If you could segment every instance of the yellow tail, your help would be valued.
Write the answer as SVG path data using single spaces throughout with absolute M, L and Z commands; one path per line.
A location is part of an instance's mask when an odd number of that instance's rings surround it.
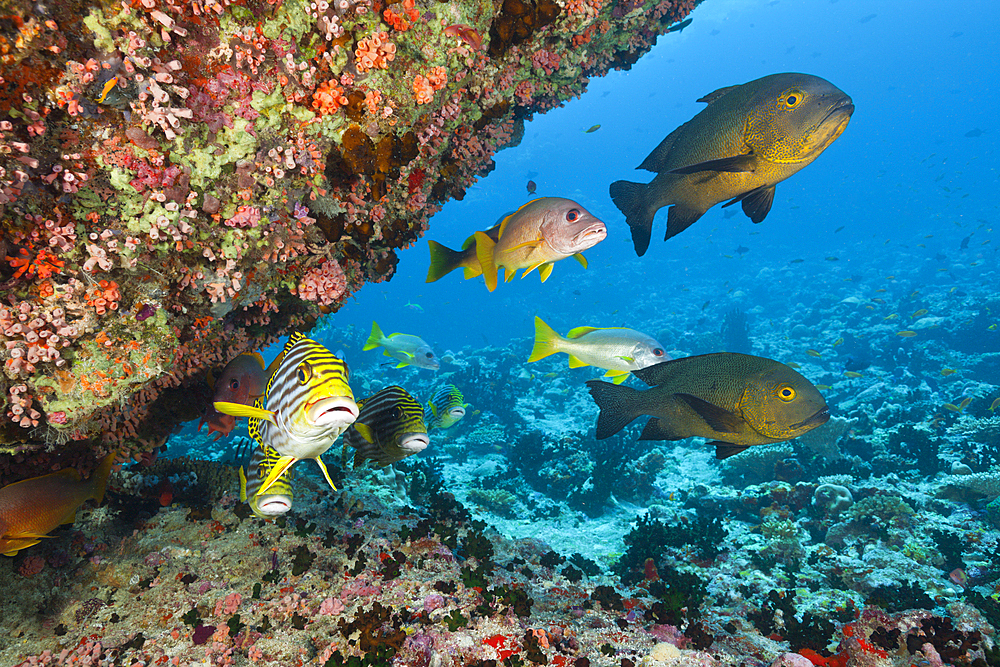
M 527 361 L 534 362 L 556 353 L 560 352 L 559 344 L 563 340 L 561 336 L 543 321 L 540 317 L 536 316 L 534 320 L 535 326 L 535 342 L 531 353 Z
M 383 333 L 375 321 L 373 321 L 372 330 L 370 335 L 363 347 L 363 351 L 371 350 L 381 346 L 384 338 Z
M 89 481 L 92 486 L 93 492 L 92 497 L 95 503 L 99 505 L 103 500 L 104 495 L 107 483 L 115 458 L 115 452 L 108 454 L 96 470 L 93 472 Z
M 495 242 L 484 232 L 475 232 L 476 244 L 476 255 L 482 270 L 483 276 L 487 287 L 490 292 L 494 291 L 497 286 L 497 269 L 493 258 L 495 246 Z
M 426 280 L 427 283 L 435 282 L 460 266 L 462 262 L 462 253 L 451 249 L 439 243 L 432 240 L 428 240 L 428 245 L 430 253 L 430 264 Z

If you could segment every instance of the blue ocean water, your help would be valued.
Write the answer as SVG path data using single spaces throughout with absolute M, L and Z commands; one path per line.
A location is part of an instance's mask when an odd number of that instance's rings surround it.
M 435 216 L 425 237 L 455 248 L 475 230 L 488 228 L 503 214 L 528 201 L 527 180 L 538 183 L 537 196 L 571 197 L 608 224 L 609 238 L 587 253 L 589 270 L 569 261 L 557 264 L 548 282 L 540 284 L 537 273 L 488 293 L 480 279 L 463 281 L 458 271 L 433 284 L 424 284 L 429 257 L 425 239 L 401 253 L 397 273 L 390 282 L 367 286 L 331 318 L 333 327 L 369 329 L 374 318 L 386 330 L 418 334 L 438 350 L 504 345 L 513 338 L 532 336 L 532 316 L 538 314 L 560 331 L 579 325 L 630 327 L 654 332 L 663 325 L 716 330 L 728 308 L 766 306 L 768 320 L 792 316 L 795 305 L 782 295 L 834 270 L 838 276 L 913 275 L 940 252 L 956 263 L 995 262 L 991 240 L 997 216 L 998 89 L 996 60 L 1000 7 L 988 0 L 954 3 L 945 10 L 933 2 L 779 1 L 707 0 L 692 13 L 693 23 L 682 32 L 665 35 L 631 70 L 592 80 L 585 95 L 528 122 L 521 145 L 496 154 L 496 170 Z M 846 131 L 817 161 L 779 186 L 768 219 L 755 226 L 740 212 L 727 219 L 719 206 L 682 234 L 664 243 L 665 208 L 656 217 L 649 253 L 637 259 L 624 218 L 611 201 L 607 189 L 614 179 L 649 180 L 651 173 L 634 169 L 665 136 L 704 107 L 694 100 L 716 89 L 782 71 L 805 72 L 826 78 L 852 96 L 857 108 Z M 805 259 L 793 272 L 761 279 L 760 269 L 783 267 L 796 258 Z M 732 290 L 762 295 L 767 303 L 732 297 Z M 960 240 L 975 232 L 967 252 L 959 254 Z M 842 298 L 853 294 L 850 283 L 841 284 Z M 367 363 L 375 354 L 369 354 L 350 363 Z M 751 250 L 742 256 L 734 252 L 739 245 Z M 583 132 L 598 123 L 598 132 Z
M 435 216 L 425 237 L 400 255 L 392 281 L 364 286 L 339 312 L 324 317 L 311 335 L 345 358 L 364 386 L 354 387 L 357 396 L 397 382 L 425 400 L 439 379 L 432 370 L 395 369 L 379 351 L 360 350 L 375 320 L 384 331 L 420 335 L 440 356 L 494 358 L 521 368 L 526 396 L 557 375 L 558 391 L 578 400 L 541 406 L 533 418 L 572 421 L 581 400 L 596 414 L 582 381 L 602 374 L 599 369 L 568 370 L 563 354 L 543 364 L 526 364 L 537 314 L 561 333 L 578 326 L 629 327 L 657 336 L 673 358 L 725 350 L 721 329 L 726 315 L 738 309 L 747 315 L 752 353 L 799 365 L 803 374 L 822 389 L 834 416 L 856 417 L 863 412 L 851 399 L 868 388 L 899 401 L 891 384 L 914 377 L 913 393 L 928 404 L 921 414 L 878 423 L 879 429 L 932 418 L 938 406 L 974 396 L 979 416 L 997 395 L 997 365 L 984 364 L 980 355 L 1000 350 L 1000 313 L 988 308 L 996 297 L 998 154 L 996 61 L 999 8 L 990 1 L 957 3 L 946 13 L 930 2 L 788 1 L 707 0 L 692 13 L 693 22 L 682 32 L 668 34 L 629 70 L 593 80 L 584 96 L 527 123 L 521 144 L 496 154 L 496 169 Z M 811 165 L 778 186 L 773 207 L 764 222 L 755 225 L 736 208 L 715 207 L 683 233 L 664 243 L 666 210 L 656 216 L 649 252 L 636 258 L 627 224 L 607 193 L 610 182 L 621 179 L 648 182 L 653 174 L 634 169 L 669 132 L 704 108 L 695 100 L 717 89 L 788 70 L 824 77 L 852 96 L 856 110 L 844 134 Z M 427 285 L 428 238 L 457 249 L 464 239 L 538 195 L 573 198 L 608 225 L 608 238 L 586 253 L 590 268 L 563 261 L 543 285 L 536 272 L 487 292 L 481 278 L 465 281 L 458 271 Z M 422 456 L 441 455 L 441 433 Z M 938 371 L 947 368 L 968 371 L 947 381 Z M 864 366 L 866 378 L 844 378 L 854 366 Z M 912 327 L 919 330 L 913 339 L 895 335 Z M 170 454 L 183 453 L 183 442 L 173 440 Z M 529 179 L 538 184 L 535 196 L 525 190 Z M 276 345 L 264 353 L 269 361 L 281 347 Z M 472 406 L 489 414 L 490 404 Z

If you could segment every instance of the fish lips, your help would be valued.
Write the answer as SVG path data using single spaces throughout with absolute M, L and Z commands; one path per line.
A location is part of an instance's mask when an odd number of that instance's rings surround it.
M 556 251 L 566 255 L 572 255 L 588 249 L 592 247 L 607 237 L 607 229 L 605 223 L 598 221 L 589 225 L 580 231 L 570 236 L 562 248 L 558 242 L 550 244 Z M 562 239 L 553 239 L 557 241 Z
M 401 436 L 399 445 L 402 450 L 412 453 L 419 453 L 428 447 L 429 443 L 429 436 L 425 433 L 405 433 Z
M 356 421 L 360 412 L 356 404 L 351 398 L 336 396 L 327 396 L 308 402 L 305 407 L 306 415 L 312 424 L 318 426 L 331 426 L 345 428 Z
M 850 118 L 855 110 L 855 105 L 850 97 L 846 96 L 835 103 L 820 123 L 823 124 L 837 116 L 838 121 L 842 121 L 844 117 Z
M 791 425 L 790 428 L 794 431 L 805 430 L 810 430 L 827 422 L 831 417 L 828 405 L 824 407 L 805 420 Z
M 260 514 L 270 516 L 277 516 L 288 512 L 292 506 L 292 498 L 284 494 L 267 494 L 258 498 L 257 503 L 257 508 Z

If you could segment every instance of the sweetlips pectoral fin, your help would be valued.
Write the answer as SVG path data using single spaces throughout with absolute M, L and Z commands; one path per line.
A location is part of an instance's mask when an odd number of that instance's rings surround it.
M 686 404 L 715 431 L 721 433 L 739 433 L 745 426 L 745 422 L 740 416 L 693 395 L 684 393 L 677 393 L 672 396 Z
M 586 258 L 580 253 L 576 253 L 571 256 L 579 262 L 584 269 L 588 268 L 588 262 Z
M 756 159 L 752 154 L 741 154 L 739 155 L 705 161 L 688 165 L 670 170 L 665 173 L 678 174 L 691 174 L 704 171 L 712 171 L 738 173 L 742 173 L 753 172 L 755 167 Z
M 374 442 L 373 434 L 369 426 L 363 423 L 358 422 L 354 422 L 352 426 L 362 438 L 366 441 L 370 443 Z
M 314 460 L 316 461 L 322 472 L 326 481 L 335 492 L 337 489 L 333 482 L 325 465 L 321 458 L 318 455 Z
M 298 459 L 291 456 L 282 456 L 276 461 L 274 466 L 270 470 L 269 474 L 263 481 L 256 495 L 263 496 L 270 488 Z
M 716 457 L 718 460 L 722 460 L 739 453 L 750 447 L 743 445 L 735 445 L 735 444 L 718 441 L 713 441 L 706 444 L 715 445 L 716 449 Z

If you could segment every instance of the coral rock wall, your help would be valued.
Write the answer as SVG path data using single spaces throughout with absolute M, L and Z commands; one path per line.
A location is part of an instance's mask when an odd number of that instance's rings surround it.
M 583 92 L 589 77 L 630 65 L 696 4 L 696 0 L 522 0 L 443 2 L 424 0 L 159 0 L 32 2 L 14 0 L 0 10 L 0 386 L 0 446 L 3 450 L 0 480 L 10 476 L 14 460 L 47 468 L 113 449 L 137 458 L 159 446 L 176 422 L 196 417 L 206 398 L 205 373 L 294 329 L 307 330 L 320 312 L 333 311 L 362 284 L 392 277 L 397 250 L 415 243 L 441 205 L 491 170 L 494 151 L 518 143 L 524 120 Z

